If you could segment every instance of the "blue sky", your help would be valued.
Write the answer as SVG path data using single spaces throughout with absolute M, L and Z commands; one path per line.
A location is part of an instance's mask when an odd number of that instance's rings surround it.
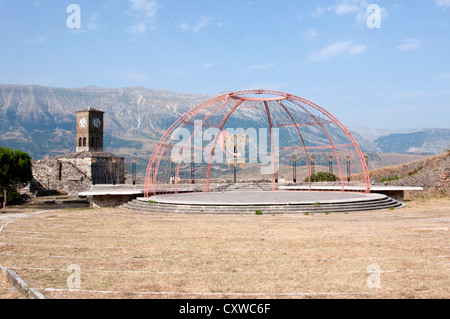
M 270 89 L 291 93 L 313 101 L 328 110 L 348 126 L 361 125 L 373 128 L 395 128 L 450 127 L 450 0 L 307 0 L 256 0 L 250 1 L 224 0 L 104 0 L 0 0 L 0 84 L 36 84 L 59 87 L 81 87 L 91 85 L 114 88 L 139 86 L 183 92 L 217 95 L 223 92 L 247 89 Z M 80 28 L 68 28 L 67 20 L 75 11 L 66 12 L 69 4 L 76 4 L 80 9 Z M 370 28 L 371 15 L 377 12 L 368 10 L 369 4 L 376 4 L 380 10 L 380 28 Z

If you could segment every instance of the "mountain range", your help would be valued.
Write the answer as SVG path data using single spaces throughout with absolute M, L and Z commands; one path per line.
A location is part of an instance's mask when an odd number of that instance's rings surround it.
M 58 88 L 35 85 L 0 85 L 0 145 L 20 149 L 27 152 L 36 160 L 48 155 L 58 155 L 75 151 L 75 111 L 89 106 L 105 111 L 105 128 L 104 149 L 128 157 L 137 157 L 141 165 L 145 165 L 160 137 L 173 122 L 190 109 L 212 97 L 207 95 L 179 93 L 163 90 L 155 90 L 142 87 L 106 88 L 91 86 L 80 88 Z M 396 131 L 374 130 L 361 127 L 350 127 L 350 130 L 364 152 L 380 153 L 427 154 L 441 153 L 450 147 L 450 129 L 439 129 Z M 259 121 L 256 117 L 252 118 L 251 114 L 241 115 L 241 121 Z
M 0 144 L 22 149 L 38 159 L 46 155 L 57 155 L 74 151 L 75 142 L 75 112 L 89 106 L 105 111 L 104 118 L 106 124 L 105 129 L 104 148 L 113 150 L 122 149 L 123 154 L 136 155 L 143 152 L 151 152 L 155 144 L 165 130 L 179 117 L 191 108 L 208 99 L 210 96 L 177 93 L 168 91 L 154 90 L 141 87 L 113 89 L 108 89 L 90 86 L 82 88 L 56 88 L 33 85 L 0 85 Z
M 373 142 L 384 152 L 391 153 L 424 154 L 429 154 L 429 155 L 441 153 L 445 150 L 450 148 L 450 129 L 429 129 L 427 130 L 405 134 L 391 134 L 387 136 L 382 136 Z

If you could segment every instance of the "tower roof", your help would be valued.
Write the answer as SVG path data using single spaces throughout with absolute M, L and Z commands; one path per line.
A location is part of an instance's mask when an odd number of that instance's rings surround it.
M 102 111 L 91 107 L 89 105 L 89 107 L 76 111 L 76 113 L 83 112 L 87 112 L 91 111 L 104 113 L 106 113 Z

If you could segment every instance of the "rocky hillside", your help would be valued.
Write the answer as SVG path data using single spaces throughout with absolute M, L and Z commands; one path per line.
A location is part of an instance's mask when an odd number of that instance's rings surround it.
M 428 195 L 450 195 L 450 152 L 430 157 L 397 166 L 378 169 L 370 172 L 371 182 L 378 184 L 401 186 L 415 186 L 424 187 L 424 193 Z

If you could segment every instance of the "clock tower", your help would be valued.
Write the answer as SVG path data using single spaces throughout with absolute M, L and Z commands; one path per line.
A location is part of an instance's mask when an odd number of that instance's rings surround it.
M 103 130 L 104 126 L 103 121 L 103 116 L 104 112 L 91 107 L 86 108 L 76 112 L 76 152 L 92 151 L 99 152 L 103 152 Z
M 43 160 L 33 161 L 33 168 L 34 188 L 30 187 L 30 191 L 34 192 L 50 190 L 48 191 L 55 191 L 72 196 L 76 196 L 80 192 L 84 190 L 89 189 L 94 185 L 105 184 L 124 184 L 126 180 L 125 173 L 125 158 L 112 153 L 103 151 L 104 113 L 105 112 L 89 107 L 76 112 L 76 152 L 67 153 L 56 157 L 46 156 Z

